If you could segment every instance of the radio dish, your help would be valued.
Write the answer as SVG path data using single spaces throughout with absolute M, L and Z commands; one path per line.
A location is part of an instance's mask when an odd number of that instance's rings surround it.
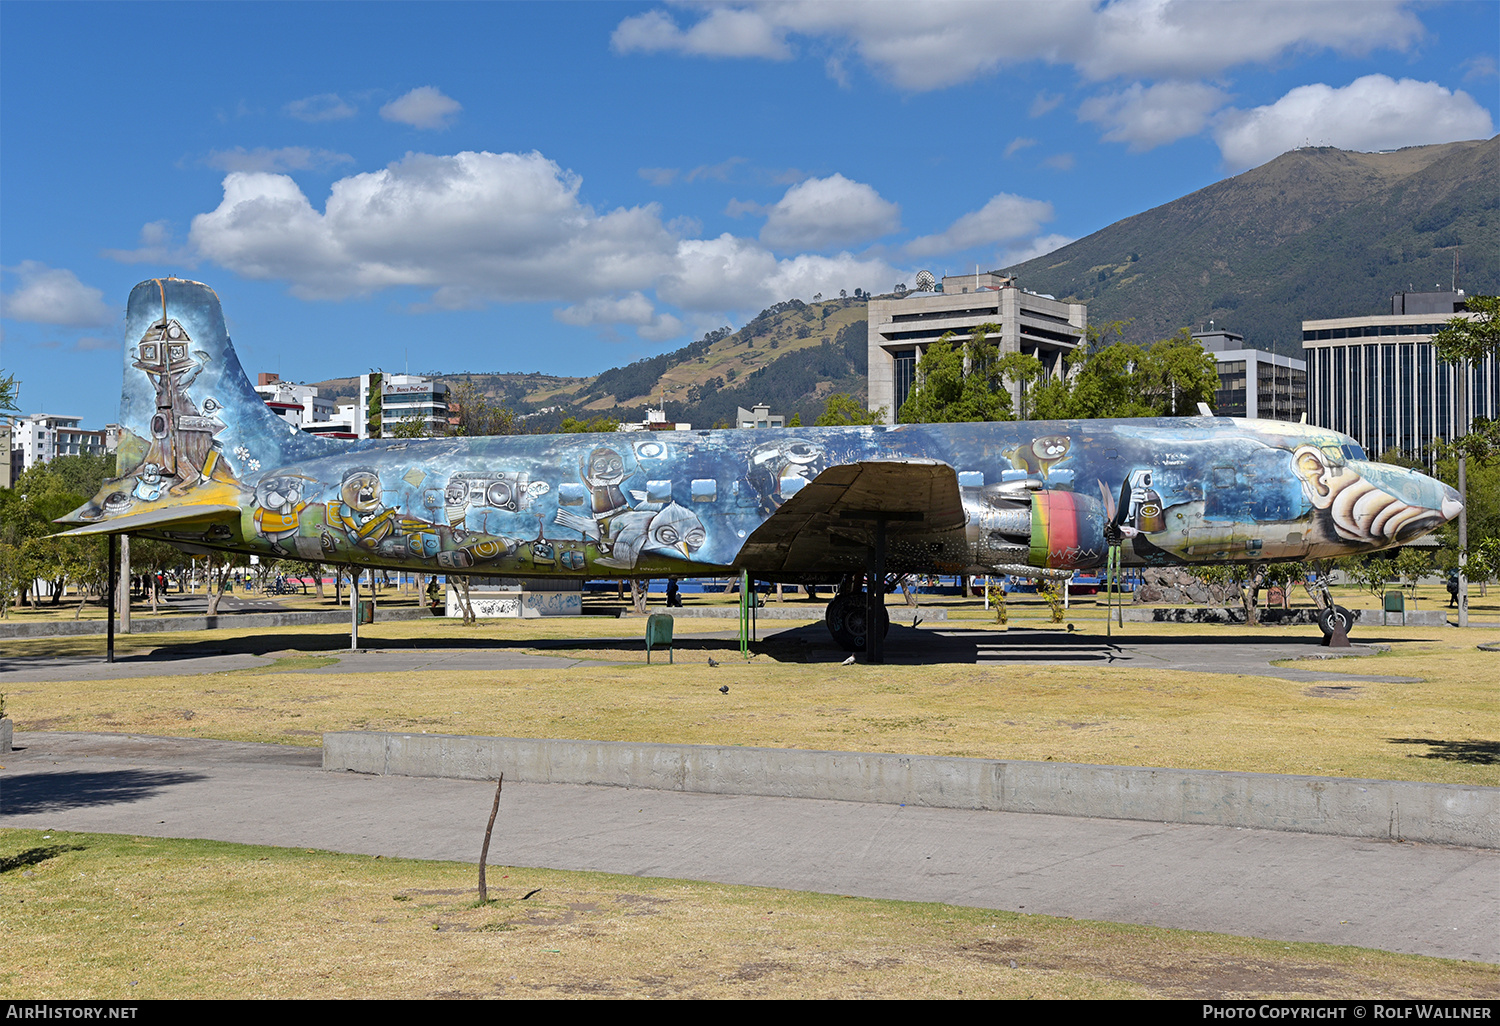
M 925 270 L 920 270 L 916 276 L 915 282 L 917 291 L 930 291 L 934 290 L 935 284 L 935 278 L 931 271 Z

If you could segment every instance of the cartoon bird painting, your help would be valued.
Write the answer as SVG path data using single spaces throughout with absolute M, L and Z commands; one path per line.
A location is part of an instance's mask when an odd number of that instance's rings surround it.
M 616 515 L 611 522 L 612 551 L 596 560 L 599 565 L 621 569 L 634 569 L 643 551 L 689 560 L 706 542 L 705 528 L 697 514 L 674 502 L 658 508 L 638 508 Z M 598 540 L 599 525 L 593 518 L 580 516 L 566 510 L 559 510 L 557 517 L 558 523 Z

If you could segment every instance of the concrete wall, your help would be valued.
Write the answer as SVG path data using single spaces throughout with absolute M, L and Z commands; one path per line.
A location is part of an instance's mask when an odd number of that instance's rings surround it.
M 1246 618 L 1243 608 L 1190 607 L 1160 608 L 1124 607 L 1124 620 L 1135 622 L 1210 623 L 1244 623 Z M 1283 625 L 1310 625 L 1316 623 L 1316 611 L 1309 608 L 1287 610 L 1278 609 L 1261 609 L 1261 623 Z M 1403 624 L 1402 613 L 1385 614 L 1379 609 L 1356 609 L 1350 611 L 1357 625 L 1376 626 L 1384 625 L 1399 626 Z M 1409 610 L 1405 614 L 1404 624 L 1408 626 L 1447 626 L 1449 614 L 1443 609 Z
M 348 625 L 351 613 L 346 609 L 326 612 L 233 613 L 214 616 L 132 617 L 130 634 L 195 631 L 218 629 L 263 629 L 293 626 L 338 623 Z M 0 623 L 0 638 L 25 638 L 107 634 L 107 620 L 70 621 L 66 620 L 22 623 Z M 430 618 L 432 614 L 426 609 L 401 608 L 388 610 L 377 607 L 376 622 L 422 619 Z
M 707 793 L 778 796 L 1217 825 L 1500 848 L 1500 788 L 1250 773 L 776 749 L 384 733 L 344 732 L 324 735 L 324 769 L 367 773 L 493 780 L 502 770 L 510 781 L 607 785 Z

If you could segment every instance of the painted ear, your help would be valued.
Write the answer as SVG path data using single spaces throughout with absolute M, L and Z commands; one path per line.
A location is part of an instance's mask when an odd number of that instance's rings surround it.
M 1332 503 L 1333 491 L 1329 484 L 1328 466 L 1320 450 L 1312 446 L 1302 446 L 1297 449 L 1293 456 L 1294 470 L 1302 481 L 1311 500 L 1317 508 L 1325 509 Z

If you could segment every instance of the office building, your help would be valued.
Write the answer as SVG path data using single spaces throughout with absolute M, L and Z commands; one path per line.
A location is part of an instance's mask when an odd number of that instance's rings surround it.
M 758 404 L 749 410 L 737 406 L 736 427 L 741 428 L 781 428 L 785 426 L 785 415 L 772 415 L 769 406 L 765 404 Z
M 908 292 L 904 297 L 871 299 L 868 306 L 868 409 L 886 409 L 886 423 L 895 423 L 899 409 L 915 384 L 917 363 L 927 346 L 952 331 L 955 346 L 969 340 L 975 327 L 991 323 L 999 329 L 986 337 L 989 343 L 998 345 L 1000 354 L 1019 352 L 1039 358 L 1050 377 L 1064 374 L 1063 356 L 1083 341 L 1087 324 L 1087 305 L 1066 302 L 1019 288 L 1014 277 L 991 272 L 945 277 L 929 291 Z M 933 280 L 931 275 L 924 271 L 917 277 L 920 284 Z
M 11 417 L 10 446 L 11 466 L 15 475 L 40 463 L 46 463 L 59 456 L 80 455 L 99 455 L 106 452 L 107 430 L 90 430 L 80 428 L 81 417 L 40 414 Z
M 1308 371 L 1309 421 L 1351 435 L 1372 457 L 1393 448 L 1412 455 L 1427 454 L 1436 440 L 1450 441 L 1470 431 L 1476 418 L 1496 419 L 1500 369 L 1493 355 L 1468 369 L 1468 410 L 1463 408 L 1463 376 L 1459 368 L 1439 361 L 1431 339 L 1451 317 L 1464 315 L 1464 292 L 1402 293 L 1392 297 L 1390 313 L 1303 321 L 1303 345 Z
M 1297 421 L 1307 412 L 1307 373 L 1305 361 L 1247 347 L 1242 336 L 1232 332 L 1213 330 L 1192 335 L 1216 361 L 1220 382 L 1213 405 L 1214 412 L 1219 416 Z
M 355 411 L 354 419 L 360 439 L 370 437 L 372 381 L 378 383 L 380 396 L 379 409 L 382 436 L 392 436 L 396 424 L 417 422 L 426 434 L 437 436 L 446 434 L 449 424 L 448 387 L 426 376 L 377 372 L 360 376 L 359 404 Z

